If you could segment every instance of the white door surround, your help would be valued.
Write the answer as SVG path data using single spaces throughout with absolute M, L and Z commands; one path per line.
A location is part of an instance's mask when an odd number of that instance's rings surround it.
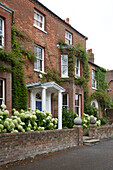
M 31 90 L 30 103 L 32 111 L 33 110 L 37 109 L 36 108 L 36 95 L 37 93 L 41 93 L 42 101 L 42 111 L 44 111 L 51 112 L 51 94 L 54 93 L 58 93 L 58 129 L 62 129 L 62 93 L 65 92 L 65 89 L 54 82 L 49 82 L 40 84 L 42 83 L 38 82 L 37 83 L 27 84 L 26 87 Z

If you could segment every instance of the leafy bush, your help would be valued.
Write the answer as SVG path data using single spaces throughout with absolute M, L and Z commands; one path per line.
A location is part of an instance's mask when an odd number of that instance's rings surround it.
M 98 119 L 99 119 L 98 109 L 92 105 L 91 104 L 87 104 L 87 105 L 84 110 L 84 112 L 88 114 L 88 115 L 92 115 Z
M 63 128 L 73 128 L 74 124 L 74 117 L 75 119 L 78 115 L 73 113 L 73 111 L 69 109 L 63 109 L 62 116 L 62 124 Z
M 90 118 L 93 117 L 96 119 L 97 118 L 92 115 L 90 117 L 89 115 L 84 113 L 82 117 L 82 125 L 84 129 L 88 129 L 90 122 Z M 98 120 L 96 122 L 97 126 L 100 126 L 101 122 L 102 121 Z
M 30 109 L 27 111 L 21 110 L 19 113 L 17 110 L 13 109 L 12 115 L 9 119 L 9 111 L 4 109 L 6 109 L 6 107 L 5 105 L 1 105 L 0 114 L 0 133 L 11 132 L 11 133 L 18 132 L 32 131 L 41 130 L 52 130 L 56 128 L 57 128 L 57 124 L 58 122 L 57 118 L 52 118 L 52 114 L 47 112 L 43 112 L 38 110 L 32 111 Z
M 104 117 L 102 118 L 101 119 L 101 124 L 104 125 L 108 124 L 108 120 Z

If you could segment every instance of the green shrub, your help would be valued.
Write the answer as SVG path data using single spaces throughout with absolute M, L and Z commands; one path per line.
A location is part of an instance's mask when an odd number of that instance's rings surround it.
M 108 120 L 104 117 L 102 118 L 101 119 L 101 124 L 104 125 L 108 124 Z
M 62 124 L 63 128 L 73 128 L 74 124 L 74 118 L 78 116 L 77 114 L 74 114 L 72 110 L 68 109 L 63 109 L 62 116 Z
M 85 113 L 89 115 L 92 115 L 98 119 L 99 119 L 98 109 L 92 105 L 91 104 L 87 104 L 87 105 L 84 110 Z

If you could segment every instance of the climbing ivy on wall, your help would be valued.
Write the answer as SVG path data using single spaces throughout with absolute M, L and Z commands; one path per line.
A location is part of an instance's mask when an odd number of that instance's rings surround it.
M 0 71 L 3 72 L 5 71 L 12 72 L 12 107 L 18 110 L 23 109 L 27 109 L 27 90 L 25 84 L 24 76 L 23 63 L 25 63 L 26 58 L 29 58 L 30 61 L 34 61 L 35 60 L 35 56 L 34 53 L 29 50 L 26 50 L 22 44 L 22 43 L 19 42 L 18 38 L 30 40 L 30 39 L 25 36 L 24 35 L 24 34 L 19 31 L 13 26 L 12 27 L 12 51 L 10 52 L 8 52 L 5 50 L 4 49 L 0 50 L 0 58 L 2 62 L 2 65 L 0 65 Z M 12 66 L 11 67 L 7 66 L 6 63 L 8 63 Z
M 104 68 L 100 67 L 96 67 L 95 72 L 95 78 L 97 82 L 97 89 L 100 90 L 98 89 L 105 90 L 108 86 L 106 81 L 105 83 L 105 79 L 106 71 Z
M 91 95 L 91 99 L 96 99 L 99 103 L 101 107 L 101 109 L 104 113 L 105 109 L 106 108 L 110 108 L 112 104 L 111 99 L 109 95 L 106 90 L 108 86 L 106 80 L 105 82 L 106 70 L 104 68 L 100 67 L 96 67 L 95 72 L 95 78 L 97 82 L 97 90 Z
M 47 74 L 45 75 L 43 75 L 43 77 L 42 81 L 46 81 L 54 80 L 56 83 L 61 84 L 66 81 L 66 82 L 70 82 L 69 83 L 73 81 L 75 82 L 75 85 L 77 85 L 83 88 L 84 89 L 84 93 L 85 103 L 84 101 L 85 108 L 88 103 L 90 104 L 89 95 L 88 83 L 89 79 L 89 69 L 88 60 L 89 56 L 84 48 L 79 44 L 75 46 L 69 46 L 64 42 L 61 40 L 59 43 L 59 48 L 61 51 L 63 55 L 64 51 L 65 50 L 66 50 L 68 55 L 68 70 L 69 78 L 61 78 L 61 76 L 60 72 L 53 68 L 51 61 L 50 59 L 51 67 L 47 69 Z M 75 67 L 75 56 L 77 56 L 80 60 L 82 62 L 83 70 L 83 75 L 80 77 L 76 77 L 75 79 L 75 71 L 74 73 Z M 48 56 L 50 56 L 49 53 Z M 49 59 L 51 58 L 49 57 L 48 57 Z M 46 80 L 45 79 L 46 77 Z

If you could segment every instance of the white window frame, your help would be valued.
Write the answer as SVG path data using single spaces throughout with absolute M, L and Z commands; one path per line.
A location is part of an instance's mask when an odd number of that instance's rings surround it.
M 67 93 L 63 93 L 62 96 L 62 107 L 63 109 L 66 108 L 68 109 L 69 107 L 69 94 Z M 66 95 L 67 95 L 67 105 L 63 105 L 63 96 Z
M 69 77 L 68 74 L 68 55 L 61 55 L 61 77 L 64 78 L 68 78 Z M 65 64 L 63 64 L 63 56 L 66 56 L 67 58 L 67 63 Z M 67 67 L 67 74 L 63 74 L 63 67 Z
M 72 45 L 72 34 L 65 30 L 65 43 L 69 45 Z
M 97 82 L 95 78 L 95 70 L 92 70 L 92 89 L 95 89 L 96 91 L 97 87 Z M 93 85 L 94 85 L 94 86 L 93 87 Z
M 0 16 L 0 19 L 2 23 L 2 31 L 0 35 L 2 38 L 2 45 L 1 43 L 0 48 L 3 48 L 4 46 L 4 18 L 3 20 Z
M 92 106 L 94 102 L 95 104 L 95 106 L 98 110 L 99 108 L 97 100 L 92 100 L 91 103 Z
M 39 29 L 43 31 L 44 31 L 45 27 L 45 16 L 40 13 L 39 11 L 35 10 L 34 11 L 34 26 Z M 35 18 L 35 14 L 40 15 L 38 16 L 42 17 L 43 21 L 42 21 L 37 18 Z M 42 25 L 42 27 L 38 26 L 40 25 L 35 24 L 35 21 L 41 23 Z
M 2 87 L 3 91 L 2 92 L 2 98 L 0 98 L 1 101 L 2 99 L 2 104 L 5 104 L 5 80 L 4 79 L 0 79 L 0 81 L 4 82 L 1 84 L 3 84 Z
M 34 63 L 34 70 L 39 72 L 44 73 L 44 48 L 41 47 L 37 45 L 36 46 L 35 44 L 34 49 L 36 56 L 37 59 L 36 60 Z M 42 51 L 42 59 L 39 58 L 37 52 L 36 53 L 35 48 L 38 49 L 36 48 L 40 48 Z M 39 60 L 42 61 L 42 70 L 38 68 L 38 62 Z M 36 63 L 37 67 L 35 69 L 35 65 Z
M 80 77 L 80 61 L 76 56 L 75 59 L 75 78 Z M 78 62 L 78 67 L 77 64 L 77 60 Z M 77 72 L 78 69 L 78 74 Z
M 76 108 L 78 108 L 79 111 L 77 112 L 79 112 L 78 115 L 80 118 L 81 116 L 81 95 L 79 94 L 75 94 L 75 100 L 76 100 L 76 96 L 78 96 L 79 104 L 80 105 L 76 105 L 76 101 L 75 103 L 75 112 L 76 112 Z M 77 114 L 78 113 L 76 113 L 76 114 Z

